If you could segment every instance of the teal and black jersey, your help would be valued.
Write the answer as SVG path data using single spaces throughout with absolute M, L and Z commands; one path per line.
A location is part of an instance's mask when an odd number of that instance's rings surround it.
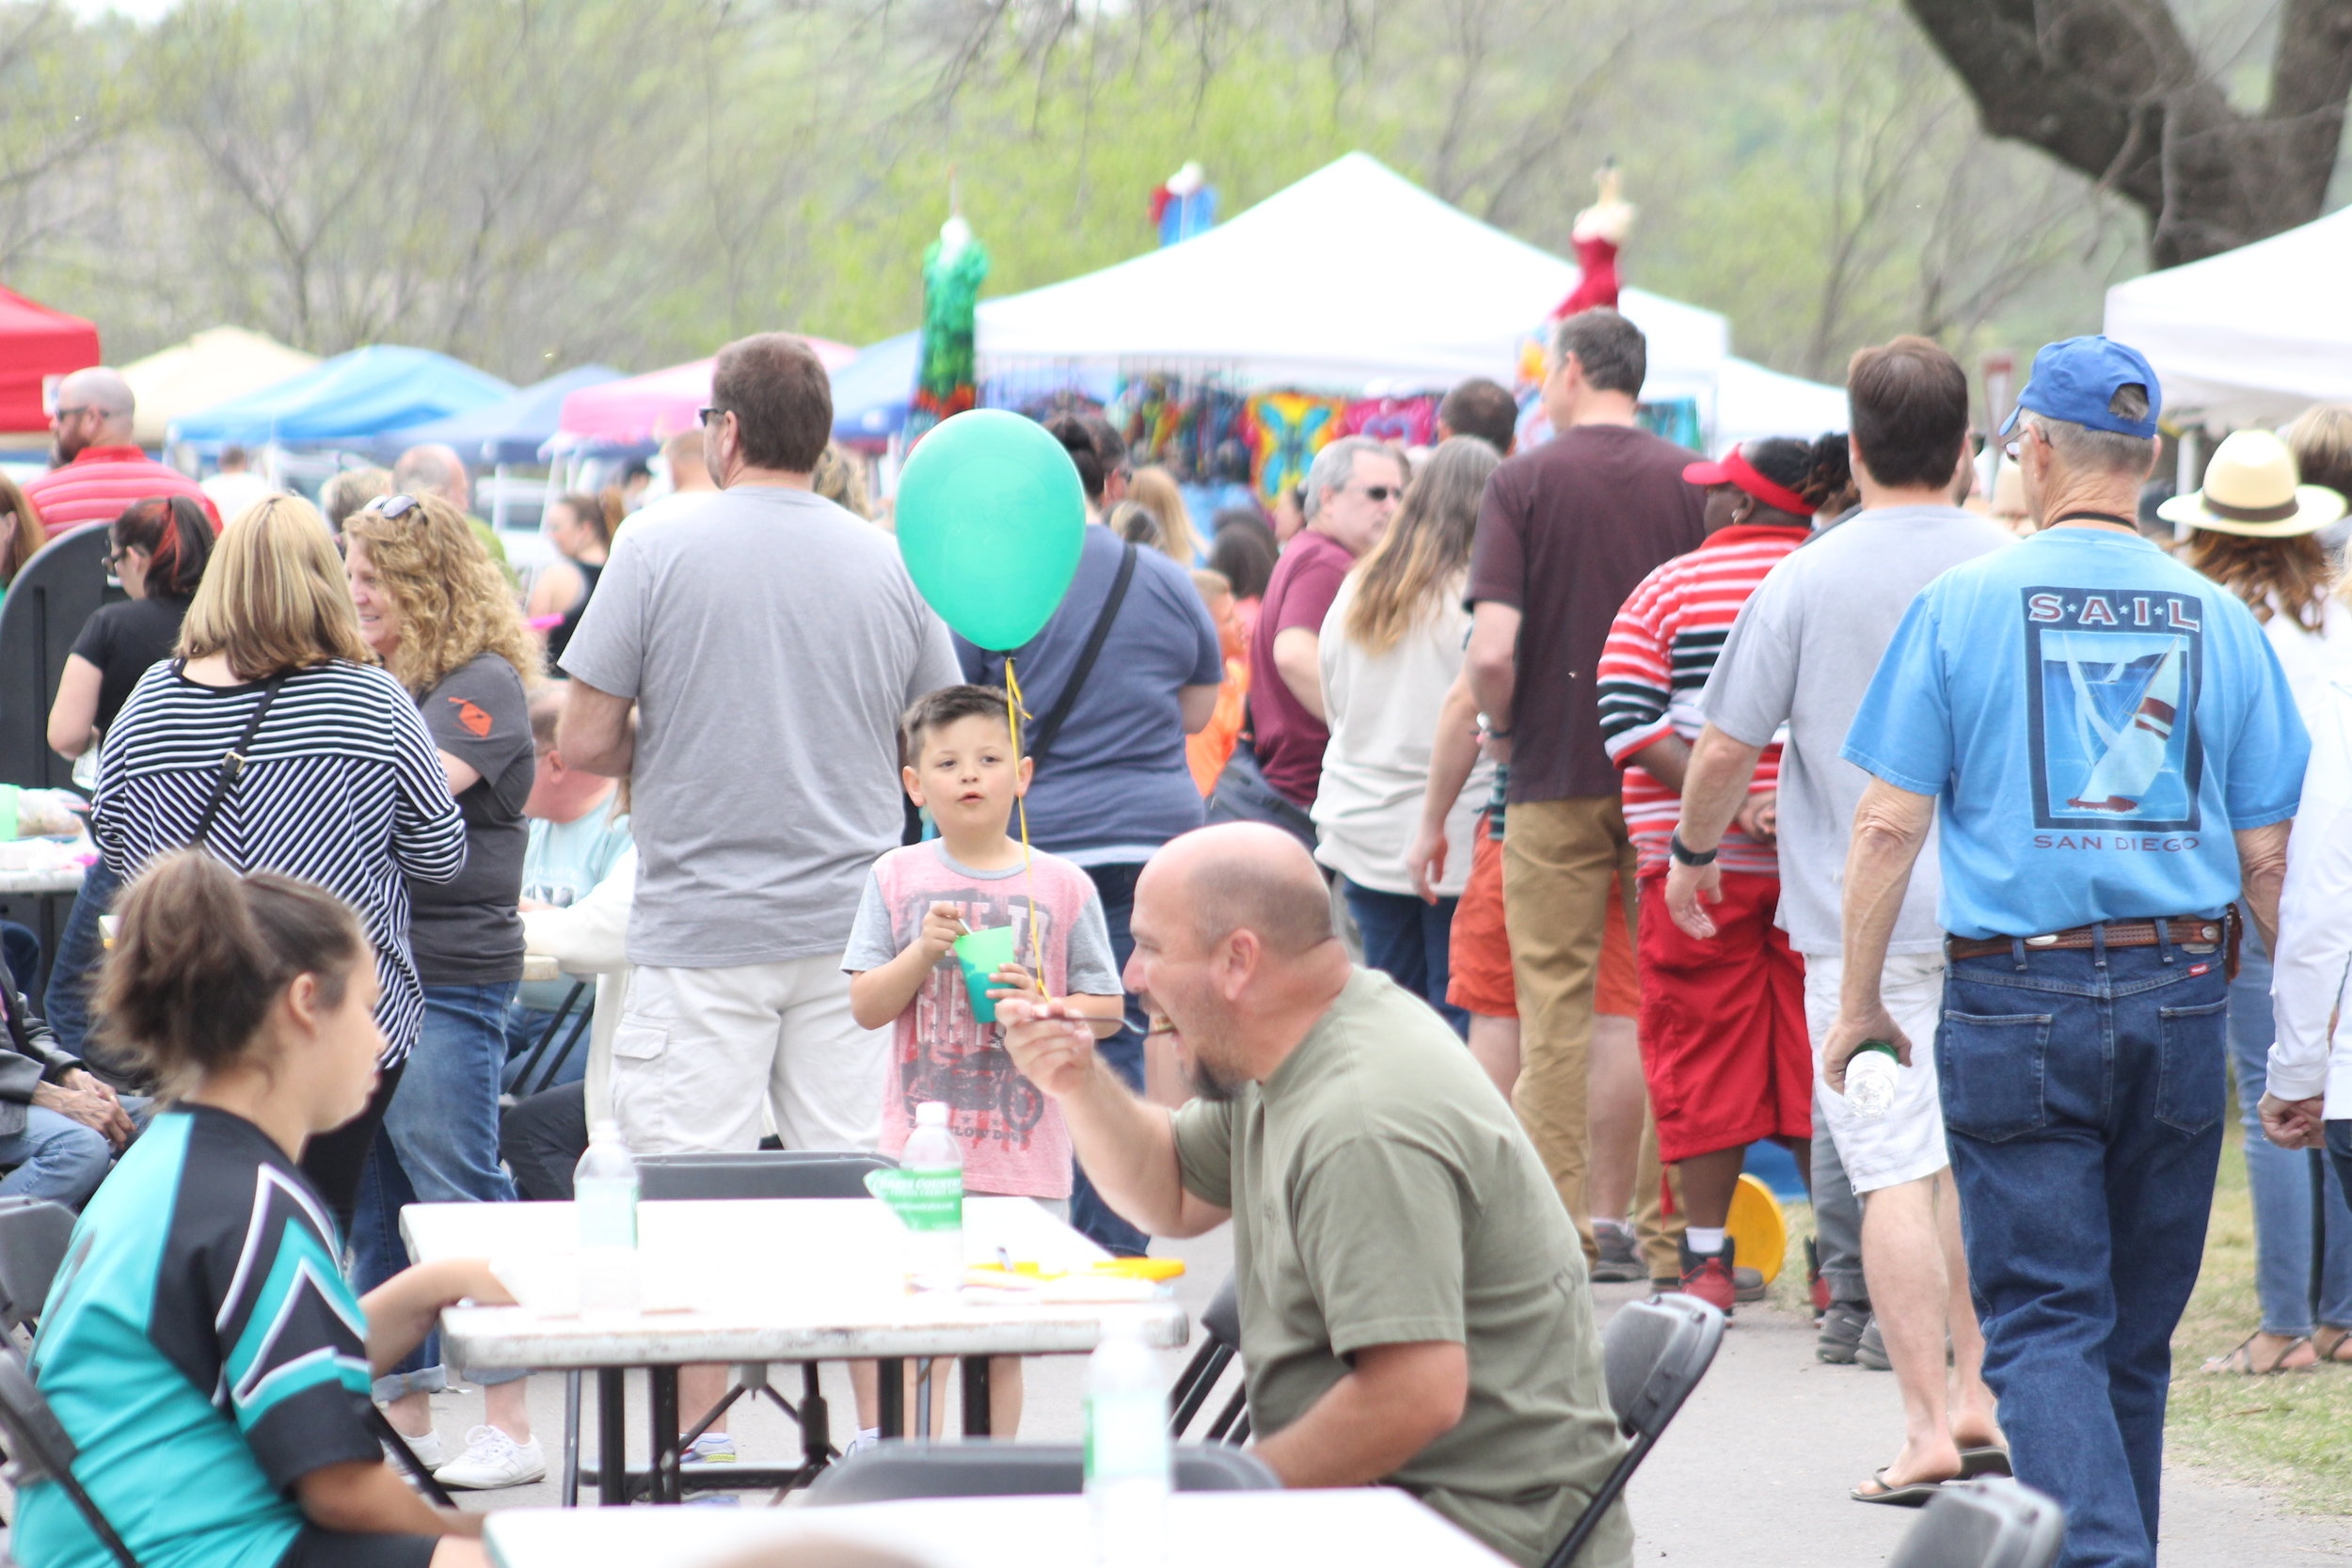
M 87 1207 L 42 1317 L 32 1357 L 38 1383 L 81 1451 L 73 1471 L 146 1568 L 274 1568 L 305 1523 L 292 1489 L 299 1477 L 331 1464 L 381 1459 L 365 1417 L 370 1382 L 363 1313 L 341 1273 L 334 1226 L 324 1206 L 285 1153 L 254 1124 L 217 1109 L 186 1106 L 157 1117 Z M 109 1568 L 111 1560 L 56 1485 L 37 1483 L 24 1493 L 10 1547 L 24 1568 Z

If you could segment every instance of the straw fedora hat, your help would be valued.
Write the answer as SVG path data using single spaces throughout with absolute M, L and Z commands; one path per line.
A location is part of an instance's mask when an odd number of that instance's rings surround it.
M 2296 459 L 2284 441 L 2267 430 L 2248 429 L 2230 434 L 2217 448 L 2207 467 L 2201 490 L 2163 501 L 2157 513 L 2164 520 L 2199 529 L 2259 538 L 2280 538 L 2308 534 L 2344 516 L 2347 500 L 2328 487 L 2299 483 Z

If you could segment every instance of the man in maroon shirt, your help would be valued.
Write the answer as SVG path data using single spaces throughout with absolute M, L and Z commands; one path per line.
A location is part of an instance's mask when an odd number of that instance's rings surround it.
M 1316 454 L 1306 483 L 1306 525 L 1282 552 L 1265 592 L 1252 638 L 1250 710 L 1256 752 L 1267 783 L 1304 812 L 1313 806 L 1327 740 L 1319 660 L 1319 630 L 1343 578 L 1355 561 L 1381 538 L 1400 501 L 1409 476 L 1401 453 L 1365 436 L 1336 439 Z
M 1595 673 L 1615 614 L 1652 569 L 1702 542 L 1704 493 L 1680 478 L 1692 454 L 1638 428 L 1635 407 L 1646 369 L 1644 334 L 1615 311 L 1600 308 L 1565 318 L 1553 334 L 1542 393 L 1555 438 L 1504 463 L 1489 483 L 1477 528 L 1469 589 L 1474 619 L 1466 665 L 1486 729 L 1511 768 L 1504 851 L 1505 918 L 1522 1021 L 1521 1069 L 1514 1102 L 1583 1239 L 1589 1260 L 1594 1247 L 1586 1192 L 1588 1093 L 1595 980 L 1613 876 L 1634 887 L 1637 868 L 1599 724 Z
M 92 521 L 113 522 L 131 504 L 149 498 L 185 495 L 198 501 L 217 530 L 220 521 L 214 503 L 194 479 L 148 458 L 132 441 L 134 397 L 128 383 L 111 368 L 92 367 L 68 374 L 59 385 L 51 428 L 57 467 L 23 486 L 50 537 Z

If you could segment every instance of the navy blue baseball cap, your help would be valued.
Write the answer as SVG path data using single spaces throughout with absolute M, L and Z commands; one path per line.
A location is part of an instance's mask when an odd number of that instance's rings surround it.
M 2137 351 L 2103 336 L 2081 336 L 2047 344 L 2035 356 L 2028 380 L 1999 434 L 2005 438 L 2014 433 L 2023 413 L 2028 410 L 2088 428 L 2144 438 L 2156 436 L 2161 391 L 2152 366 Z M 2145 417 L 2137 420 L 2122 419 L 2109 410 L 2117 390 L 2132 384 L 2143 388 L 2148 402 Z

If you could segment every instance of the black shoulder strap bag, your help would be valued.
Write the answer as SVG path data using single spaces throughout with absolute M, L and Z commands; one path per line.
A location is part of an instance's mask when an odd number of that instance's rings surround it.
M 263 683 L 262 697 L 234 747 L 224 752 L 219 767 L 219 775 L 206 805 L 188 841 L 188 847 L 209 848 L 209 836 L 220 812 L 245 770 L 250 748 L 288 675 L 281 673 Z
M 1136 570 L 1138 546 L 1132 541 L 1126 543 L 1117 574 L 1079 657 L 1054 705 L 1033 729 L 1025 752 L 1035 768 L 1041 768 L 1044 757 L 1070 715 L 1079 692 L 1099 657 Z

